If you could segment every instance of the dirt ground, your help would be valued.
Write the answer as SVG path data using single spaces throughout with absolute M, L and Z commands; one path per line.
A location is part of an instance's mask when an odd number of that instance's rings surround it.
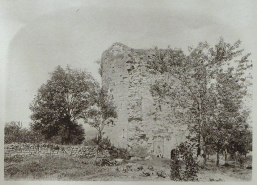
M 6 180 L 46 180 L 91 181 L 170 181 L 169 175 L 170 171 L 169 163 L 169 159 L 162 159 L 155 157 L 149 161 L 126 161 L 122 164 L 118 166 L 94 166 L 90 161 L 71 158 L 67 158 L 52 156 L 45 157 L 35 156 L 26 156 L 28 157 L 5 158 L 4 174 Z M 250 181 L 252 177 L 252 170 L 244 168 L 230 166 L 226 167 L 221 165 L 218 167 L 215 166 L 215 161 L 209 160 L 204 169 L 199 169 L 198 180 L 201 181 Z M 166 178 L 157 176 L 157 172 L 161 170 L 166 173 Z M 145 171 L 148 176 L 147 177 Z

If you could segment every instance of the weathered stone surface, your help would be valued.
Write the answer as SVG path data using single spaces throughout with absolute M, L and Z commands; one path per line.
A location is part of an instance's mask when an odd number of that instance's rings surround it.
M 138 161 L 143 159 L 139 157 L 131 157 L 131 159 L 129 160 L 134 161 Z
M 155 81 L 159 79 L 164 80 L 164 76 L 152 74 L 147 70 L 147 62 L 153 60 L 156 54 L 156 49 L 150 49 L 145 50 L 141 49 L 133 49 L 119 43 L 115 43 L 107 50 L 102 55 L 101 61 L 102 65 L 102 83 L 104 87 L 107 87 L 114 98 L 114 102 L 117 108 L 118 118 L 114 127 L 105 127 L 105 132 L 115 146 L 126 148 L 130 150 L 138 146 L 141 146 L 145 148 L 149 154 L 159 155 L 161 152 L 164 157 L 170 157 L 170 153 L 171 149 L 184 140 L 187 127 L 177 123 L 176 119 L 175 108 L 171 108 L 168 103 L 158 104 L 159 100 L 151 95 L 150 88 Z M 166 78 L 166 82 L 174 83 L 174 79 Z M 176 50 L 173 51 L 173 56 L 176 56 Z
M 152 157 L 151 156 L 147 156 L 146 158 L 145 156 L 145 160 L 152 160 Z
M 156 172 L 156 175 L 159 177 L 166 178 L 167 176 L 168 175 L 164 172 L 166 171 L 160 170 Z
M 142 172 L 141 175 L 142 176 L 146 176 L 144 177 L 151 176 L 152 173 L 150 171 L 146 170 Z
M 124 159 L 115 159 L 115 164 L 117 165 L 121 165 L 124 161 Z
M 4 151 L 6 156 L 23 155 L 23 156 L 30 155 L 36 155 L 40 156 L 49 155 L 68 155 L 72 157 L 79 158 L 91 158 L 95 157 L 96 151 L 96 147 L 88 146 L 77 146 L 59 145 L 55 145 L 58 146 L 58 150 L 53 148 L 49 146 L 44 148 L 42 144 L 38 149 L 34 149 L 34 147 L 23 147 L 22 151 L 21 148 L 24 144 L 7 144 L 4 146 L 6 146 Z M 99 151 L 98 157 L 110 157 L 109 151 L 108 150 L 104 150 L 100 152 Z M 13 148 L 15 149 L 10 149 Z

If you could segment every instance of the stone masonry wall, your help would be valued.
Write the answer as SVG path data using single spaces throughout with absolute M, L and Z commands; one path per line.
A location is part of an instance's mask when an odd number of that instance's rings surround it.
M 118 117 L 116 125 L 111 128 L 106 128 L 106 134 L 116 146 L 126 148 L 130 150 L 139 146 L 146 148 L 149 153 L 155 154 L 162 153 L 166 157 L 170 157 L 170 150 L 182 141 L 184 140 L 186 132 L 186 126 L 176 125 L 175 110 L 171 108 L 168 104 L 158 104 L 158 99 L 151 96 L 150 87 L 156 79 L 164 79 L 164 76 L 150 74 L 146 69 L 147 61 L 152 60 L 157 52 L 153 49 L 146 50 L 138 49 L 133 49 L 119 43 L 115 43 L 107 50 L 102 54 L 102 67 L 103 71 L 102 76 L 102 84 L 109 89 L 114 98 L 115 105 L 117 106 Z M 156 116 L 158 112 L 158 117 Z
M 17 155 L 24 156 L 35 156 L 33 155 L 40 156 L 69 156 L 75 158 L 81 158 L 86 159 L 95 157 L 96 151 L 96 147 L 92 146 L 85 146 L 73 145 L 75 146 L 67 145 L 56 145 L 58 144 L 51 145 L 42 143 L 38 144 L 26 143 L 13 143 L 11 144 L 5 144 L 4 147 L 4 155 L 7 156 L 13 156 Z M 99 153 L 98 157 L 106 157 L 110 156 L 108 151 L 107 150 L 103 150 L 103 151 Z

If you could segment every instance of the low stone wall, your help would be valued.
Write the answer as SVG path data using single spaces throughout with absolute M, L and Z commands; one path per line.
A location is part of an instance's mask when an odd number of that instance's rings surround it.
M 62 145 L 50 144 L 42 143 L 38 144 L 24 143 L 13 143 L 11 144 L 6 144 L 4 147 L 4 152 L 5 156 L 12 156 L 16 155 L 27 156 L 51 156 L 55 155 L 64 156 L 69 156 L 77 158 L 91 158 L 95 157 L 96 151 L 96 147 L 92 146 L 81 146 L 77 145 L 73 146 L 69 145 Z M 110 156 L 108 150 L 104 150 L 104 151 L 99 153 L 99 157 L 108 157 Z

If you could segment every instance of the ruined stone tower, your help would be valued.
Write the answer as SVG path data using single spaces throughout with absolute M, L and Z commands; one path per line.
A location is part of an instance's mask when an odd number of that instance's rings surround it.
M 185 136 L 184 130 L 186 129 L 178 125 L 173 121 L 174 113 L 168 104 L 159 106 L 156 105 L 156 100 L 152 96 L 150 90 L 150 86 L 157 78 L 161 78 L 161 76 L 151 74 L 146 70 L 147 61 L 152 60 L 157 51 L 154 49 L 145 50 L 141 49 L 133 49 L 119 43 L 115 43 L 107 50 L 102 55 L 101 61 L 102 69 L 102 85 L 108 88 L 114 99 L 118 115 L 117 122 L 114 127 L 106 128 L 105 135 L 110 138 L 112 143 L 118 147 L 127 148 L 129 150 L 139 146 L 144 147 L 150 153 L 155 154 L 162 153 L 165 157 L 169 157 L 171 149 L 175 147 L 176 144 L 182 141 Z M 156 120 L 155 111 L 159 111 L 161 116 Z

